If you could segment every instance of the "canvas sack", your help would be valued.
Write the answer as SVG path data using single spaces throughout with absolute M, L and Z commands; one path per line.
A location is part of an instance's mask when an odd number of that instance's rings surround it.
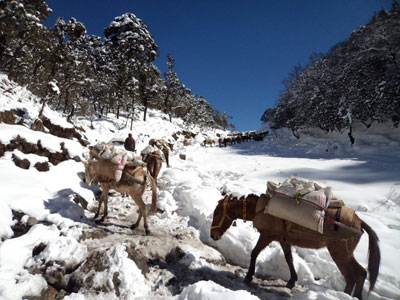
M 323 233 L 324 210 L 321 209 L 317 206 L 308 202 L 303 201 L 299 201 L 294 197 L 289 196 L 276 192 L 267 205 L 264 212 L 279 218 L 287 220 L 305 227 L 318 232 Z
M 332 193 L 331 188 L 321 183 L 298 177 L 291 176 L 280 185 L 272 182 L 267 182 L 267 193 L 271 198 L 264 212 L 269 214 L 295 223 L 310 229 L 323 233 L 324 209 L 328 207 L 331 199 L 335 198 Z

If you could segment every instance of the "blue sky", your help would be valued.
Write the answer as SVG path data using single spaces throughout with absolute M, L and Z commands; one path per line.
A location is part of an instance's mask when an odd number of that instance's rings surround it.
M 163 73 L 166 69 L 166 56 L 169 52 L 176 60 L 175 70 L 183 83 L 195 93 L 201 95 L 217 109 L 233 117 L 231 121 L 241 131 L 258 129 L 261 125 L 260 117 L 267 108 L 276 106 L 283 80 L 296 64 L 304 64 L 313 52 L 326 52 L 335 44 L 348 38 L 353 30 L 367 23 L 374 13 L 383 8 L 389 10 L 393 0 L 201 0 L 195 1 L 184 0 L 46 0 L 53 12 L 46 24 L 51 27 L 59 15 L 67 20 L 72 16 L 85 25 L 89 34 L 103 36 L 103 31 L 115 17 L 130 11 L 145 22 L 159 47 L 160 56 L 155 62 Z

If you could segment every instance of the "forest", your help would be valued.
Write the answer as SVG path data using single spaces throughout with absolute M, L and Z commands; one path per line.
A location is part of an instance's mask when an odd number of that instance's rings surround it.
M 327 132 L 347 132 L 350 138 L 351 143 L 355 143 L 352 130 L 355 123 L 362 123 L 368 128 L 375 122 L 382 123 L 390 120 L 397 129 L 400 121 L 400 4 L 394 0 L 390 11 L 381 10 L 371 18 L 370 22 L 354 31 L 348 39 L 333 46 L 326 54 L 316 53 L 311 55 L 308 62 L 305 66 L 297 65 L 283 81 L 283 89 L 279 97 L 276 107 L 266 109 L 260 120 L 265 122 L 273 129 L 286 128 L 290 129 L 294 136 L 299 137 L 299 130 L 307 128 L 319 128 Z
M 0 72 L 7 74 L 10 79 L 24 86 L 33 93 L 42 98 L 43 106 L 48 105 L 66 115 L 70 121 L 73 116 L 100 117 L 110 112 L 119 118 L 122 111 L 132 126 L 133 119 L 142 118 L 146 120 L 148 108 L 158 109 L 168 114 L 170 121 L 174 117 L 183 119 L 187 124 L 195 124 L 211 128 L 225 129 L 235 125 L 227 123 L 231 117 L 218 111 L 203 97 L 191 91 L 179 78 L 174 69 L 175 60 L 171 54 L 167 55 L 168 71 L 163 75 L 154 63 L 159 55 L 157 44 L 145 23 L 131 12 L 115 17 L 104 31 L 104 37 L 88 35 L 84 24 L 73 18 L 67 21 L 58 17 L 53 27 L 49 28 L 43 24 L 52 11 L 44 0 L 24 1 L 5 0 L 0 2 Z

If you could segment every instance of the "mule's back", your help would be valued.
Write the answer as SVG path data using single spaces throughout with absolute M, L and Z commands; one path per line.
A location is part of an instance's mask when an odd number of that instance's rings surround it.
M 89 162 L 89 166 L 94 173 L 94 180 L 99 182 L 103 182 L 114 183 L 120 185 L 131 185 L 135 183 L 140 183 L 133 178 L 141 180 L 145 183 L 145 178 L 143 178 L 146 174 L 142 167 L 138 166 L 134 166 L 126 165 L 122 173 L 122 177 L 118 183 L 115 181 L 115 172 L 119 165 L 112 163 L 110 160 L 102 159 L 101 160 L 91 161 Z

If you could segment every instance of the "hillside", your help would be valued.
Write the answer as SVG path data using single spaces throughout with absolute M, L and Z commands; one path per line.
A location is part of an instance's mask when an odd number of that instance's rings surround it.
M 393 1 L 391 11 L 382 10 L 371 18 L 369 23 L 354 30 L 348 38 L 332 47 L 326 54 L 316 53 L 311 55 L 308 62 L 303 66 L 296 66 L 283 82 L 284 88 L 280 96 L 276 107 L 267 109 L 261 118 L 273 128 L 286 128 L 291 130 L 295 136 L 301 135 L 301 129 L 318 128 L 326 132 L 345 132 L 349 134 L 350 142 L 353 142 L 352 131 L 356 123 L 362 124 L 367 128 L 376 123 L 387 122 L 398 128 L 400 118 L 399 114 L 400 100 L 398 91 L 400 86 L 400 72 L 398 56 L 400 41 L 400 6 L 397 1 Z
M 360 131 L 354 147 L 349 146 L 347 135 L 316 136 L 315 132 L 309 132 L 297 140 L 284 130 L 271 134 L 259 142 L 253 141 L 221 148 L 200 146 L 204 139 L 228 134 L 222 131 L 206 131 L 194 126 L 187 128 L 180 119 L 169 122 L 168 116 L 150 109 L 147 122 L 134 120 L 132 131 L 126 125 L 126 119 L 122 116 L 118 119 L 112 114 L 92 120 L 77 117 L 70 123 L 60 114 L 46 107 L 43 114 L 48 121 L 42 131 L 32 130 L 41 108 L 40 99 L 0 74 L 0 167 L 2 171 L 0 177 L 0 279 L 0 299 L 99 299 L 273 299 L 314 299 L 319 296 L 328 299 L 352 299 L 343 292 L 344 280 L 326 249 L 315 250 L 293 247 L 294 262 L 299 276 L 298 284 L 291 291 L 285 287 L 289 272 L 279 244 L 274 242 L 259 255 L 255 279 L 248 286 L 242 281 L 247 271 L 250 254 L 259 236 L 250 223 L 239 221 L 236 227 L 230 228 L 219 242 L 209 238 L 214 209 L 221 198 L 221 191 L 238 195 L 257 194 L 265 192 L 267 180 L 281 182 L 292 175 L 323 181 L 332 186 L 336 194 L 376 231 L 379 237 L 382 256 L 380 273 L 375 289 L 367 299 L 400 299 L 399 255 L 398 244 L 400 192 L 399 157 L 400 136 L 397 130 L 389 131 L 373 127 L 366 135 Z M 150 138 L 164 138 L 174 142 L 170 169 L 163 164 L 158 183 L 158 207 L 164 211 L 149 217 L 150 236 L 145 235 L 142 225 L 133 231 L 129 228 L 137 218 L 137 208 L 133 201 L 116 193 L 109 195 L 109 217 L 104 223 L 96 223 L 91 220 L 97 207 L 98 185 L 87 186 L 82 180 L 83 161 L 89 157 L 87 145 L 118 138 L 125 138 L 130 131 L 135 137 L 139 151 L 146 146 Z M 368 247 L 365 233 L 355 253 L 358 263 L 365 267 Z M 173 133 L 185 131 L 192 133 L 189 146 L 184 146 L 184 135 L 174 140 Z M 146 191 L 145 200 L 150 206 L 150 192 Z M 365 298 L 369 286 L 367 281 L 364 288 Z

